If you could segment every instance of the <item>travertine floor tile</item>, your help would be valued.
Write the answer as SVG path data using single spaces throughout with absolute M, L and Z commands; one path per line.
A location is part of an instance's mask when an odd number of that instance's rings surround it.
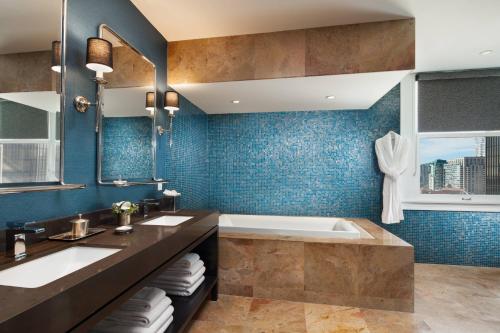
M 305 333 L 306 329 L 304 311 L 304 303 L 283 301 L 279 300 L 257 299 L 256 297 L 252 302 L 248 317 L 247 323 L 252 327 L 260 329 L 265 329 L 261 332 L 267 332 L 270 328 L 272 332 L 276 332 Z
M 422 316 L 404 312 L 388 311 L 368 309 L 362 309 L 361 311 L 370 333 L 391 333 L 395 332 L 402 333 L 417 333 L 432 332 L 430 326 L 423 320 Z
M 342 333 L 465 333 L 500 333 L 500 268 L 486 268 L 415 264 L 415 313 L 411 313 L 366 309 L 309 303 L 292 302 L 235 296 L 220 295 L 219 302 L 208 302 L 197 315 L 189 333 Z
M 216 302 L 206 302 L 203 308 L 199 311 L 195 317 L 195 320 L 213 322 L 224 325 L 243 325 L 247 318 L 253 298 L 223 295 L 219 295 L 219 300 Z
M 218 323 L 211 321 L 206 321 L 194 320 L 191 324 L 189 331 L 191 333 L 254 333 L 252 329 L 247 327 L 236 325 L 226 325 Z
M 309 333 L 369 333 L 366 323 L 359 308 L 353 308 L 337 306 L 317 304 L 305 304 L 305 312 L 307 331 Z

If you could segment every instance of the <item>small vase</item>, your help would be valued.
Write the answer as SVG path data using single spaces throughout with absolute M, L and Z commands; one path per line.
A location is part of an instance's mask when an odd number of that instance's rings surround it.
M 130 214 L 122 213 L 118 215 L 119 217 L 119 225 L 122 226 L 130 225 L 131 218 Z

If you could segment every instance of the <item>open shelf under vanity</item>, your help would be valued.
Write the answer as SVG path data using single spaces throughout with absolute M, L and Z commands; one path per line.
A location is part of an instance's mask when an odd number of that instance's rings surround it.
M 183 332 L 188 327 L 191 320 L 194 315 L 212 293 L 217 282 L 217 277 L 213 276 L 205 276 L 205 280 L 195 292 L 190 297 L 173 296 L 169 296 L 172 300 L 172 304 L 174 308 L 173 322 L 165 332 L 168 333 L 174 333 Z
M 106 305 L 98 310 L 91 316 L 72 329 L 71 332 L 86 332 L 90 330 L 101 320 L 105 318 L 142 288 L 146 286 L 154 285 L 153 281 L 160 275 L 170 266 L 185 255 L 190 252 L 198 253 L 206 266 L 205 276 L 205 280 L 191 296 L 174 296 L 166 295 L 172 299 L 172 304 L 174 308 L 173 321 L 165 332 L 168 333 L 179 333 L 183 332 L 188 328 L 193 317 L 207 299 L 213 300 L 217 300 L 218 294 L 218 227 L 216 226 L 205 233 L 196 238 L 193 242 L 179 251 L 156 269 L 128 289 L 118 297 L 112 300 Z M 196 226 L 191 231 L 196 232 Z

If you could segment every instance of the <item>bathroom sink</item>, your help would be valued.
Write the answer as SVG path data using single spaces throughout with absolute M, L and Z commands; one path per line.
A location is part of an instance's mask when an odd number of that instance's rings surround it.
M 74 246 L 24 263 L 4 270 L 0 271 L 0 285 L 16 287 L 31 288 L 37 288 L 63 277 L 111 255 L 121 250 L 114 248 L 93 247 L 81 246 Z
M 146 225 L 165 226 L 176 226 L 194 217 L 192 216 L 163 216 L 158 218 L 142 223 L 142 225 Z

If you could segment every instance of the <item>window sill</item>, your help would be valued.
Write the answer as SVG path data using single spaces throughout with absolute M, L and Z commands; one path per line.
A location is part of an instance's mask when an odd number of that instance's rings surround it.
M 431 201 L 407 201 L 402 203 L 403 210 L 419 210 L 442 211 L 459 211 L 468 212 L 466 211 L 475 212 L 500 212 L 500 203 L 484 203 L 479 202 L 473 203 L 469 202 L 465 203 L 457 202 L 456 203 Z

